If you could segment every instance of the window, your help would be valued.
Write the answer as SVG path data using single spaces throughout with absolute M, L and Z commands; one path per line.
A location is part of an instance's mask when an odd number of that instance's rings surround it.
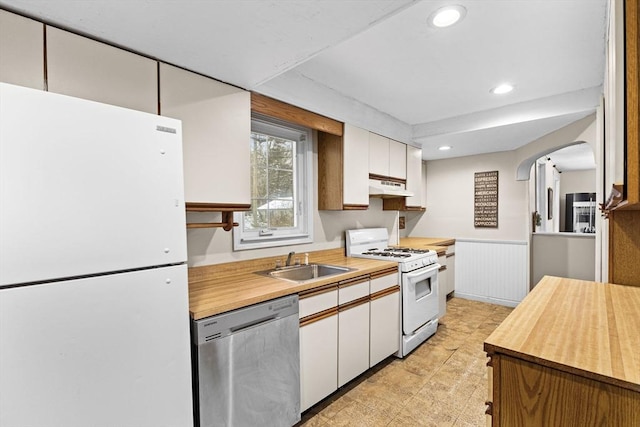
M 279 246 L 312 242 L 312 167 L 312 134 L 310 129 L 258 115 L 252 115 L 251 148 L 251 186 L 252 202 L 250 211 L 237 214 L 236 220 L 240 226 L 234 229 L 234 250 L 240 250 Z

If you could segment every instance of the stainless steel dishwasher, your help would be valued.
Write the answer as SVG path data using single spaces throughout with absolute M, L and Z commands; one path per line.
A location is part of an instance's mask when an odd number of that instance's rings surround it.
M 298 296 L 292 295 L 192 322 L 194 348 L 193 355 L 194 383 L 194 416 L 196 426 L 203 427 L 223 426 L 230 427 L 247 427 L 258 426 L 289 427 L 300 421 L 300 374 Z

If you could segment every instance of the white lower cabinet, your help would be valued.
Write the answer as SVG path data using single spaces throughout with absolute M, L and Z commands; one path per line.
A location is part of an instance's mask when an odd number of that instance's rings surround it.
M 369 302 L 368 299 L 359 304 L 350 306 L 344 309 L 339 309 L 338 320 L 338 386 L 340 387 L 367 370 L 369 366 Z
M 317 289 L 301 293 L 299 303 L 300 329 L 300 355 L 301 411 L 305 410 L 337 390 L 338 362 L 338 290 L 337 283 Z
M 301 326 L 300 331 L 301 406 L 302 412 L 337 390 L 338 364 L 338 315 L 336 311 L 333 315 Z
M 439 310 L 438 317 L 441 318 L 446 314 L 446 301 L 448 292 L 449 281 L 448 274 L 449 268 L 447 262 L 448 260 L 445 253 L 440 253 L 438 257 L 438 262 L 441 266 L 438 272 L 438 289 L 439 293 L 438 298 L 438 302 Z
M 370 300 L 370 341 L 369 364 L 372 367 L 389 356 L 397 352 L 399 348 L 400 338 L 400 298 L 399 275 L 396 268 L 392 268 L 372 276 L 370 283 L 371 296 Z
M 370 345 L 369 366 L 372 367 L 391 355 L 397 352 L 399 348 L 400 336 L 400 296 L 399 287 L 396 287 L 393 292 L 376 298 L 372 294 L 372 299 L 370 305 Z
M 438 272 L 438 289 L 439 293 L 438 298 L 439 298 L 438 303 L 439 310 L 438 317 L 441 319 L 446 313 L 446 301 L 447 297 L 448 289 L 447 289 L 449 281 L 448 277 L 449 273 L 449 269 L 447 265 L 443 265 Z
M 446 292 L 449 294 L 455 291 L 455 245 L 450 245 L 447 249 L 446 259 L 448 272 Z
M 361 276 L 300 293 L 300 314 L 301 410 L 306 410 L 379 362 L 398 351 L 400 336 L 400 298 L 397 269 L 393 268 L 374 275 L 371 280 L 366 276 Z

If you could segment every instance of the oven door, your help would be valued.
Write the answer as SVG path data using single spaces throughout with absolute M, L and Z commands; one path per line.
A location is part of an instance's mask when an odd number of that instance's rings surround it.
M 409 335 L 431 320 L 437 318 L 438 314 L 438 272 L 440 265 L 436 263 L 410 272 L 402 273 L 402 281 L 403 331 L 405 335 Z

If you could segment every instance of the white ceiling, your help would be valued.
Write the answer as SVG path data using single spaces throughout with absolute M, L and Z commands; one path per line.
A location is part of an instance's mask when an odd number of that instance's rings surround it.
M 355 124 L 403 141 L 421 144 L 426 160 L 514 149 L 592 113 L 599 103 L 604 78 L 606 26 L 609 0 L 294 0 L 127 0 L 0 0 L 0 6 L 149 56 Z M 466 18 L 450 28 L 436 29 L 427 25 L 427 16 L 439 7 L 454 3 L 467 8 Z M 488 91 L 505 80 L 516 85 L 515 91 L 500 97 Z M 436 149 L 443 143 L 454 147 L 445 153 Z
M 587 142 L 566 147 L 546 155 L 559 172 L 567 172 L 583 170 L 591 170 L 596 168 L 594 153 L 592 148 Z

